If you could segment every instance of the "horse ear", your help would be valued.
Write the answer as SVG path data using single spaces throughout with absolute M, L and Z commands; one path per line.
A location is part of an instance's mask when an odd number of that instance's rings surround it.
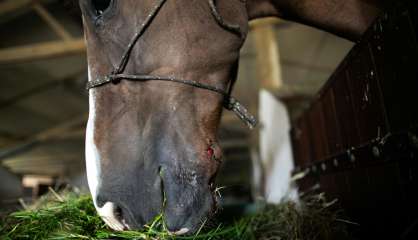
M 247 0 L 247 12 L 249 19 L 250 20 L 258 18 L 269 17 L 280 17 L 281 15 L 276 6 L 275 5 L 273 0 Z

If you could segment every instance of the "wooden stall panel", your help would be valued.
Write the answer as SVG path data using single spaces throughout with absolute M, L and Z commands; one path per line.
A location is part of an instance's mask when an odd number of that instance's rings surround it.
M 369 207 L 372 214 L 373 214 L 369 222 L 375 233 L 381 231 L 382 226 L 386 228 L 391 228 L 392 233 L 398 233 L 398 236 L 390 236 L 393 237 L 399 237 L 402 230 L 405 226 L 404 219 L 405 209 L 404 200 L 400 190 L 398 162 L 393 162 L 388 164 L 378 165 L 369 169 L 369 173 L 371 177 L 371 183 L 369 191 L 369 194 L 373 201 Z M 365 215 L 362 219 L 367 219 Z
M 335 82 L 333 89 L 335 100 L 335 107 L 337 123 L 339 128 L 341 139 L 341 144 L 343 149 L 348 149 L 361 143 L 360 140 L 359 131 L 356 122 L 354 118 L 354 111 L 352 102 L 352 98 L 350 94 L 350 90 L 347 77 L 345 70 L 340 73 L 339 80 Z
M 347 194 L 349 190 L 349 186 L 346 180 L 345 174 L 342 172 L 336 172 L 338 173 L 321 175 L 319 178 L 320 179 L 320 183 L 321 191 L 326 193 L 329 200 L 337 199 L 339 205 L 344 206 L 347 202 L 346 196 L 348 196 Z
M 350 64 L 347 68 L 347 72 L 349 79 L 348 83 L 350 90 L 355 118 L 359 133 L 361 143 L 374 139 L 382 137 L 387 131 L 385 119 L 385 111 L 384 111 L 380 88 L 373 63 L 369 51 L 368 44 L 365 42 L 356 46 L 358 50 L 356 54 L 352 54 L 350 58 Z
M 322 106 L 321 102 L 317 101 L 316 103 L 312 105 L 310 110 L 308 113 L 308 125 L 310 129 L 310 140 L 312 148 L 313 158 L 314 161 L 318 161 L 322 160 L 327 157 L 329 153 L 327 144 L 326 139 L 326 130 L 325 123 L 322 111 Z
M 416 130 L 403 136 L 403 140 L 392 141 L 398 144 L 390 150 L 395 153 L 394 156 L 395 160 L 398 164 L 399 172 L 399 176 L 396 176 L 400 186 L 401 191 L 401 195 L 397 197 L 403 200 L 402 205 L 403 209 L 402 218 L 403 225 L 408 227 L 413 225 L 417 223 L 418 215 L 418 195 L 417 193 L 418 185 L 418 129 L 414 129 Z M 416 236 L 418 236 L 418 227 L 416 227 L 415 232 Z M 399 152 L 402 154 L 395 154 Z
M 417 26 L 413 24 L 416 20 L 416 16 L 412 18 L 409 11 L 403 9 L 391 14 L 387 14 L 376 22 L 374 26 L 370 42 L 370 48 L 377 74 L 381 87 L 387 114 L 388 124 L 392 132 L 404 130 L 414 126 L 418 126 L 418 108 L 416 104 L 417 100 L 418 78 L 418 54 L 416 38 Z M 416 10 L 416 7 L 411 10 Z
M 402 212 L 404 207 L 402 203 L 402 197 L 399 189 L 399 185 L 397 180 L 398 172 L 397 163 L 387 163 L 389 164 L 379 165 L 367 168 L 356 168 L 345 172 L 346 179 L 350 189 L 346 192 L 340 192 L 342 199 L 343 197 L 342 205 L 351 220 L 359 224 L 358 230 L 362 233 L 359 234 L 366 239 L 375 239 L 367 237 L 379 237 L 386 234 L 391 239 L 398 239 L 402 226 Z M 382 229 L 390 229 L 390 231 L 383 232 Z
M 394 7 L 368 30 L 362 41 L 355 46 L 322 90 L 300 121 L 306 123 L 312 158 L 310 165 L 299 170 L 308 170 L 312 172 L 307 179 L 312 183 L 319 182 L 322 190 L 332 198 L 336 197 L 341 199 L 341 204 L 354 222 L 358 222 L 361 239 L 418 239 L 410 229 L 417 229 L 418 201 L 417 189 L 418 179 L 418 58 L 418 16 L 410 13 L 418 14 L 418 0 L 405 0 L 396 2 L 397 6 L 405 2 L 411 4 L 410 8 Z M 384 141 L 372 141 L 384 137 Z
M 322 101 L 323 101 L 322 107 L 325 126 L 326 141 L 328 147 L 329 155 L 334 155 L 343 150 L 342 145 L 340 130 L 338 124 L 335 106 L 335 101 L 333 88 L 327 90 L 324 94 Z
M 411 21 L 411 25 L 414 26 L 418 26 L 418 5 L 416 1 L 417 0 L 407 0 L 407 9 L 409 10 L 409 14 Z M 418 39 L 418 31 L 414 31 L 415 33 L 415 39 Z

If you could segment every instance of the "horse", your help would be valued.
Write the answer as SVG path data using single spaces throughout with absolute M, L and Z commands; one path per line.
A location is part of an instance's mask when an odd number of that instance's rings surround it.
M 87 51 L 88 68 L 89 116 L 86 131 L 86 165 L 89 188 L 97 211 L 109 227 L 115 230 L 140 229 L 157 215 L 162 214 L 168 230 L 177 234 L 190 234 L 196 232 L 205 221 L 213 216 L 217 208 L 214 182 L 222 160 L 222 152 L 217 139 L 217 133 L 223 108 L 234 111 L 248 126 L 253 127 L 256 121 L 238 101 L 230 96 L 237 73 L 239 54 L 248 32 L 249 20 L 265 17 L 277 17 L 309 25 L 351 40 L 358 40 L 382 9 L 382 2 L 377 0 L 180 0 L 173 1 L 163 0 L 78 0 L 82 15 Z

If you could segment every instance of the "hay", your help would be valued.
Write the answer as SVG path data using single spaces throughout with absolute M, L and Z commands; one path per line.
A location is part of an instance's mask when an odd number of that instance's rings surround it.
M 90 197 L 72 192 L 58 194 L 54 192 L 41 199 L 33 208 L 13 213 L 3 220 L 0 226 L 0 239 L 29 239 L 33 240 L 42 239 L 126 239 L 130 240 L 135 239 L 240 239 L 260 239 L 264 240 L 287 239 L 292 240 L 301 239 L 305 240 L 318 239 L 348 239 L 347 228 L 347 222 L 339 219 L 340 211 L 334 209 L 333 203 L 326 202 L 322 194 L 306 198 L 300 206 L 290 201 L 284 202 L 278 205 L 267 205 L 262 207 L 253 215 L 243 217 L 230 224 L 220 224 L 211 229 L 202 229 L 192 236 L 174 236 L 165 229 L 163 214 L 158 216 L 141 231 L 134 231 L 114 232 L 108 228 L 96 213 Z

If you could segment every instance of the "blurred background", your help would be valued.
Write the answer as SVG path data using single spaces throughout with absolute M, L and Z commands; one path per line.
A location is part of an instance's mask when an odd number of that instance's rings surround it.
M 28 0 L 0 0 L 0 208 L 3 210 L 17 208 L 22 201 L 28 203 L 47 191 L 48 187 L 57 187 L 69 184 L 83 189 L 87 188 L 84 163 L 84 132 L 88 111 L 87 93 L 84 87 L 87 80 L 87 67 L 81 19 L 76 9 L 55 0 L 34 1 Z M 288 191 L 289 177 L 293 167 L 289 136 L 290 122 L 298 116 L 332 73 L 354 44 L 324 32 L 306 26 L 275 19 L 264 19 L 250 23 L 251 30 L 241 53 L 240 71 L 234 93 L 253 113 L 259 113 L 260 128 L 250 132 L 232 113 L 224 113 L 219 134 L 225 155 L 225 162 L 218 180 L 218 185 L 223 186 L 224 201 L 236 202 L 253 200 L 258 197 L 272 197 L 272 201 L 279 201 Z M 275 156 L 280 155 L 286 167 L 280 169 L 287 178 L 279 180 L 284 184 L 282 192 L 278 193 L 263 187 L 270 181 L 279 181 L 271 179 L 274 163 L 278 159 L 271 155 L 272 149 Z M 276 129 L 272 130 L 269 121 L 276 121 Z M 287 143 L 268 148 L 272 143 Z

